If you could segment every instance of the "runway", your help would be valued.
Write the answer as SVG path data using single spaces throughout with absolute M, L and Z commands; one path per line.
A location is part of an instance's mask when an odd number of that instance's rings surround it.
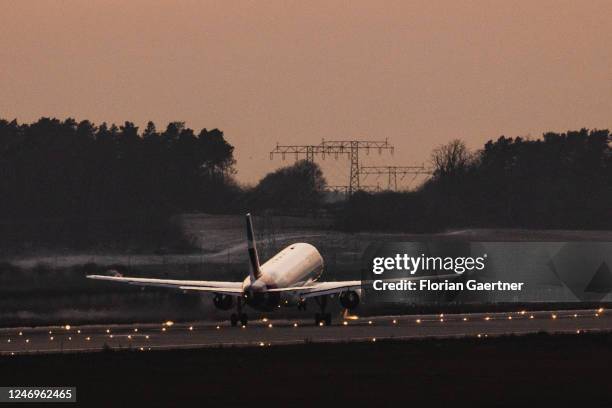
M 495 313 L 416 315 L 366 317 L 349 316 L 345 319 L 338 319 L 330 326 L 315 326 L 312 319 L 276 320 L 272 318 L 252 321 L 245 327 L 231 327 L 228 322 L 216 323 L 204 322 L 182 323 L 167 322 L 141 324 L 64 326 L 0 329 L 0 355 L 48 353 L 61 353 L 98 351 L 106 348 L 146 351 L 158 349 L 177 349 L 228 346 L 258 346 L 267 347 L 276 345 L 358 341 L 378 341 L 386 339 L 398 339 L 464 337 L 473 336 L 484 339 L 493 336 L 542 332 L 583 334 L 587 332 L 612 330 L 612 312 L 601 309 L 578 310 Z

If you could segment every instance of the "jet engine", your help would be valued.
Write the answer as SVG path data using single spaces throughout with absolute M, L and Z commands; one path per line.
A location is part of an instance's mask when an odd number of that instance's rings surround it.
M 217 294 L 214 295 L 213 302 L 215 306 L 215 307 L 221 310 L 229 310 L 233 305 L 233 297 L 229 295 Z
M 345 308 L 351 310 L 355 308 L 359 304 L 360 300 L 359 294 L 355 291 L 345 291 L 340 294 L 339 299 L 341 305 Z

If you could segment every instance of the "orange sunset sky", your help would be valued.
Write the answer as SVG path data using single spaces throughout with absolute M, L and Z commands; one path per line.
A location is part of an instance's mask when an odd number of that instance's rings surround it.
M 454 138 L 464 139 L 472 149 L 499 135 L 538 137 L 544 131 L 612 127 L 612 1 L 196 1 L 0 0 L 0 117 L 27 122 L 45 116 L 113 122 L 133 121 L 142 127 L 151 119 L 162 129 L 171 120 L 183 121 L 194 129 L 219 127 L 236 148 L 237 180 L 252 184 L 283 161 L 270 161 L 268 153 L 278 141 L 285 144 L 309 144 L 325 139 L 388 139 L 397 147 L 394 156 L 368 157 L 367 164 L 419 164 L 427 161 L 433 147 Z M 331 184 L 340 184 L 348 171 L 348 162 L 326 163 Z

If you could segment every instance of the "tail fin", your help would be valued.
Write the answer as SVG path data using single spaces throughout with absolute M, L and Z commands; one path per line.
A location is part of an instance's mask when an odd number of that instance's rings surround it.
M 250 261 L 250 274 L 251 282 L 261 277 L 261 272 L 258 254 L 255 241 L 252 222 L 250 213 L 246 213 L 246 221 L 248 244 L 248 249 Z

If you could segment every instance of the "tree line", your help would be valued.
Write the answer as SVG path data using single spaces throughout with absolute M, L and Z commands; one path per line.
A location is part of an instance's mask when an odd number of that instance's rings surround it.
M 197 133 L 180 122 L 171 122 L 160 132 L 151 121 L 142 132 L 131 121 L 119 126 L 103 123 L 98 126 L 87 120 L 78 122 L 73 119 L 42 118 L 32 124 L 20 124 L 15 121 L 0 120 L 0 206 L 0 216 L 7 234 L 45 240 L 79 240 L 105 233 L 111 237 L 130 230 L 152 233 L 151 229 L 163 228 L 163 222 L 169 215 L 181 212 L 198 211 L 219 212 L 239 189 L 233 179 L 234 167 L 233 147 L 225 139 L 222 131 L 203 129 Z
M 562 133 L 547 132 L 539 139 L 514 138 L 502 136 L 485 144 L 482 149 L 470 153 L 463 141 L 455 140 L 434 150 L 431 159 L 434 175 L 415 192 L 370 194 L 362 193 L 354 195 L 341 212 L 340 221 L 344 228 L 429 231 L 455 227 L 508 227 L 562 229 L 603 229 L 612 227 L 612 137 L 609 130 L 581 130 Z
M 283 214 L 331 214 L 340 229 L 351 230 L 431 231 L 456 227 L 601 228 L 612 228 L 612 137 L 608 130 L 581 130 L 562 133 L 547 133 L 538 139 L 498 137 L 472 153 L 461 140 L 455 140 L 435 149 L 431 157 L 433 176 L 415 191 L 405 192 L 357 193 L 345 201 L 330 202 L 325 191 L 326 181 L 317 163 L 302 161 L 267 174 L 256 186 L 241 186 L 234 180 L 234 148 L 219 129 L 194 131 L 181 122 L 171 122 L 161 131 L 150 121 L 142 131 L 130 121 L 120 126 L 68 119 L 42 118 L 28 125 L 0 119 L 0 239 L 64 242 L 89 244 L 107 240 L 123 241 L 126 232 L 144 237 L 154 237 L 167 232 L 167 220 L 173 215 L 187 212 L 238 213 L 249 211 Z
M 130 121 L 119 126 L 105 123 L 97 125 L 87 120 L 78 122 L 71 118 L 64 120 L 44 117 L 30 124 L 0 119 L 0 197 L 0 243 L 20 245 L 24 242 L 64 245 L 88 245 L 148 241 L 157 246 L 174 230 L 169 220 L 172 215 L 193 212 L 220 213 L 243 213 L 247 211 L 306 214 L 319 210 L 323 204 L 325 181 L 319 166 L 303 161 L 268 174 L 255 186 L 241 186 L 234 179 L 235 169 L 234 148 L 219 129 L 194 131 L 182 122 L 171 122 L 161 131 L 151 121 L 142 131 Z

